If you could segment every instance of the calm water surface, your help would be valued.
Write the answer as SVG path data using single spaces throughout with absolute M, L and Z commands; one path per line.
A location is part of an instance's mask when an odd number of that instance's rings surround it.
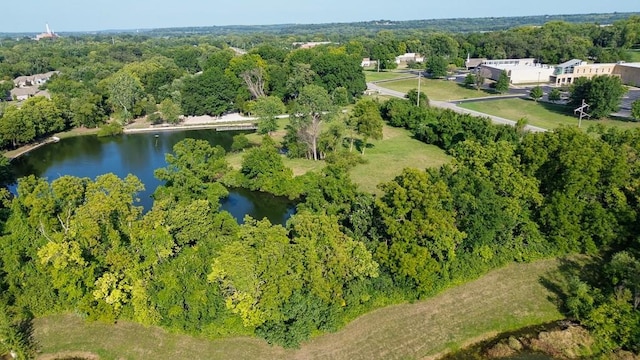
M 238 132 L 217 132 L 213 130 L 182 131 L 134 134 L 102 138 L 94 136 L 85 136 L 63 139 L 59 142 L 41 147 L 12 161 L 14 172 L 17 178 L 33 174 L 51 181 L 65 175 L 93 178 L 106 173 L 113 173 L 122 178 L 130 174 L 137 176 L 145 185 L 145 191 L 139 194 L 140 204 L 148 211 L 153 203 L 151 196 L 161 182 L 153 176 L 154 170 L 166 166 L 165 154 L 172 152 L 173 145 L 186 138 L 190 138 L 206 140 L 213 145 L 219 145 L 228 150 L 232 142 L 232 136 Z M 228 211 L 241 222 L 246 214 L 258 219 L 267 218 L 274 224 L 284 224 L 294 211 L 294 204 L 287 200 L 267 194 L 249 191 L 244 189 L 229 189 L 229 197 L 222 202 L 222 209 Z

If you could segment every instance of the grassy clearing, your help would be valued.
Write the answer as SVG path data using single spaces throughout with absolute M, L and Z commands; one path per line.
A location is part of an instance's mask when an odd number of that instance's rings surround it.
M 493 271 L 477 280 L 448 290 L 439 295 L 424 301 L 387 307 L 362 316 L 349 324 L 337 333 L 324 335 L 313 339 L 296 350 L 286 350 L 252 338 L 235 338 L 211 340 L 169 333 L 156 327 L 147 327 L 123 321 L 116 324 L 86 323 L 74 315 L 60 315 L 36 319 L 34 336 L 41 348 L 41 357 L 67 351 L 80 351 L 99 355 L 101 359 L 286 359 L 403 359 L 422 358 L 448 350 L 459 348 L 471 339 L 478 339 L 527 326 L 545 323 L 562 318 L 553 301 L 554 295 L 541 284 L 541 279 L 557 274 L 559 262 L 555 260 L 545 260 L 529 264 L 515 264 Z
M 380 72 L 374 71 L 364 71 L 366 82 L 373 82 L 383 80 L 388 80 L 412 76 L 410 74 L 399 72 L 384 71 Z
M 629 50 L 628 53 L 630 57 L 630 61 L 633 62 L 640 62 L 640 50 Z
M 496 95 L 495 93 L 484 90 L 476 90 L 465 87 L 456 82 L 439 79 L 429 79 L 421 78 L 421 91 L 428 95 L 429 99 L 444 101 L 462 99 L 475 98 Z M 412 89 L 417 89 L 418 85 L 418 81 L 416 77 L 415 79 L 407 79 L 383 83 L 378 85 L 393 90 L 403 92 L 405 93 Z
M 516 98 L 514 99 L 500 99 L 488 101 L 464 103 L 458 106 L 468 109 L 513 120 L 515 121 L 521 118 L 527 118 L 528 124 L 548 129 L 553 129 L 562 126 L 578 126 L 578 119 L 572 115 L 571 109 L 562 105 L 538 102 Z M 640 127 L 640 122 L 625 121 L 608 119 L 602 119 L 600 120 L 583 120 L 582 124 L 582 128 L 587 129 L 590 125 L 599 124 L 621 128 L 633 128 Z
M 356 166 L 351 172 L 351 178 L 359 185 L 361 190 L 373 193 L 378 193 L 377 185 L 382 182 L 390 181 L 406 167 L 411 167 L 421 169 L 440 166 L 450 160 L 449 156 L 436 146 L 426 144 L 412 138 L 410 132 L 403 129 L 387 126 L 383 127 L 383 139 L 370 141 L 371 145 L 365 151 L 364 157 L 368 163 Z

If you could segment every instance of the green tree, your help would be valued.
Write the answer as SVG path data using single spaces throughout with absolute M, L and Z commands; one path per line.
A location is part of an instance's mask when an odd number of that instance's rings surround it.
M 334 104 L 334 105 L 339 106 L 345 106 L 349 104 L 349 94 L 346 88 L 341 86 L 334 89 L 331 94 Z
M 559 89 L 555 88 L 553 88 L 549 94 L 548 97 L 549 101 L 554 102 L 560 101 L 561 99 L 561 93 Z
M 143 97 L 143 88 L 139 79 L 127 72 L 122 70 L 117 72 L 101 82 L 101 84 L 105 89 L 108 96 L 108 102 L 112 107 L 113 111 L 118 113 L 123 121 L 126 123 L 132 119 L 134 115 L 134 107 Z
M 242 185 L 250 189 L 260 191 L 266 192 L 281 196 L 284 195 L 294 198 L 299 195 L 299 191 L 293 184 L 293 171 L 285 166 L 274 141 L 268 136 L 264 136 L 263 141 L 260 147 L 253 148 L 246 152 L 243 158 L 240 172 L 243 177 Z
M 281 115 L 286 112 L 286 108 L 280 98 L 273 96 L 268 96 L 266 97 L 262 97 L 255 100 L 251 108 L 253 112 L 257 115 L 259 121 L 258 126 L 258 132 L 261 134 L 268 134 L 278 129 L 277 120 L 277 116 Z
M 539 86 L 537 86 L 532 89 L 531 90 L 529 96 L 534 99 L 535 103 L 536 102 L 543 97 L 543 91 L 541 87 Z
M 464 81 L 464 85 L 470 87 L 474 86 L 476 82 L 475 75 L 471 73 L 470 73 L 466 75 Z
M 299 140 L 307 144 L 308 148 L 308 157 L 318 161 L 317 141 L 321 133 L 321 125 L 333 117 L 335 109 L 332 101 L 326 89 L 320 86 L 314 85 L 308 85 L 303 88 L 295 102 L 291 114 L 291 122 Z
M 447 71 L 448 61 L 444 57 L 440 56 L 432 56 L 427 59 L 426 64 L 426 71 L 434 78 L 441 78 L 447 76 Z
M 640 100 L 635 100 L 632 104 L 631 113 L 632 117 L 636 120 L 640 120 Z
M 466 235 L 456 228 L 455 213 L 450 205 L 451 195 L 445 183 L 435 179 L 425 172 L 414 169 L 406 169 L 392 181 L 381 185 L 383 195 L 377 203 L 383 234 L 376 248 L 376 258 L 394 277 L 399 283 L 403 283 L 419 294 L 429 293 L 447 270 L 448 263 L 455 257 L 456 249 Z
M 375 101 L 369 98 L 361 98 L 355 105 L 350 115 L 348 123 L 354 129 L 356 133 L 363 137 L 362 151 L 363 156 L 369 138 L 378 139 L 382 139 L 382 134 L 383 122 L 378 105 Z M 352 135 L 351 140 L 350 150 L 352 149 L 354 140 Z
M 161 114 L 162 118 L 170 123 L 177 124 L 180 120 L 179 118 L 182 112 L 179 104 L 175 103 L 171 98 L 165 98 L 159 105 L 158 109 Z
M 495 90 L 499 93 L 504 93 L 508 91 L 510 82 L 509 76 L 508 76 L 506 71 L 503 69 L 500 73 L 498 80 L 496 82 L 495 86 Z
M 10 98 L 10 90 L 12 90 L 14 86 L 13 82 L 9 81 L 0 81 L 0 101 L 5 101 Z
M 603 118 L 618 110 L 621 102 L 622 97 L 627 91 L 626 87 L 622 84 L 620 78 L 616 76 L 600 75 L 602 76 L 596 76 L 590 79 L 584 78 L 577 78 L 571 88 L 570 104 L 573 106 L 581 106 L 583 100 L 590 105 L 589 110 L 589 114 L 594 118 Z
M 301 90 L 306 86 L 312 84 L 314 80 L 317 76 L 316 72 L 311 69 L 311 65 L 306 63 L 302 63 L 296 62 L 291 65 L 291 69 L 290 74 L 286 82 L 286 86 L 288 95 L 293 99 L 297 98 Z
M 233 103 L 237 88 L 234 84 L 234 81 L 219 68 L 210 68 L 201 74 L 185 79 L 181 90 L 182 108 L 184 111 L 185 115 L 203 115 L 205 114 L 217 116 L 221 115 L 233 108 Z
M 239 134 L 233 136 L 233 141 L 231 146 L 231 150 L 235 152 L 241 151 L 242 150 L 249 146 L 249 140 L 245 134 Z
M 183 201 L 190 201 L 196 199 L 206 199 L 214 206 L 218 205 L 219 199 L 227 195 L 227 190 L 218 182 L 230 169 L 225 157 L 225 150 L 219 146 L 211 147 L 207 141 L 192 139 L 185 139 L 176 144 L 173 149 L 174 154 L 167 154 L 165 157 L 168 167 L 157 169 L 154 173 L 155 177 L 162 181 L 165 181 L 165 185 L 159 188 L 154 195 L 158 199 L 163 197 Z

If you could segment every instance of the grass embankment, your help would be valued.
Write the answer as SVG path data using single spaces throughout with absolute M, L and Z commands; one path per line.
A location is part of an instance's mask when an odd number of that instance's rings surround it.
M 558 271 L 559 261 L 545 260 L 529 264 L 515 264 L 493 271 L 477 280 L 448 290 L 430 299 L 414 303 L 391 306 L 371 312 L 358 318 L 337 333 L 324 335 L 313 339 L 296 350 L 286 350 L 252 338 L 235 338 L 211 340 L 169 333 L 156 327 L 147 327 L 124 321 L 113 325 L 100 323 L 85 323 L 75 315 L 59 315 L 36 319 L 34 336 L 40 347 L 43 355 L 75 351 L 97 354 L 102 359 L 319 359 L 416 359 L 459 348 L 472 341 L 527 326 L 549 322 L 563 318 L 553 302 L 554 294 L 541 284 L 541 278 L 553 277 Z
M 369 70 L 364 71 L 366 82 L 372 82 L 384 80 L 389 80 L 401 78 L 415 76 L 409 73 L 403 72 L 384 71 L 378 72 L 375 70 Z
M 521 118 L 526 118 L 528 124 L 548 129 L 553 129 L 562 126 L 578 126 L 578 118 L 572 115 L 572 110 L 568 107 L 563 105 L 540 102 L 518 98 L 510 99 L 498 99 L 489 101 L 469 102 L 463 103 L 458 106 L 468 109 L 516 121 Z M 586 130 L 591 125 L 599 124 L 616 127 L 624 129 L 640 127 L 640 122 L 627 121 L 607 119 L 595 120 L 582 120 L 582 128 Z
M 471 89 L 453 81 L 438 79 L 431 79 L 421 78 L 421 91 L 425 93 L 429 99 L 443 101 L 465 99 L 483 97 L 497 95 L 496 93 L 486 90 L 479 90 Z M 395 81 L 386 82 L 378 86 L 405 93 L 412 89 L 417 89 L 418 85 L 418 78 L 406 79 Z

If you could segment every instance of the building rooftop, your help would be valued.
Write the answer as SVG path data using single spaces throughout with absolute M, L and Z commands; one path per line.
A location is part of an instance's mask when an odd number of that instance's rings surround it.
M 640 62 L 635 62 L 633 63 L 620 63 L 617 65 L 629 67 L 640 68 Z

